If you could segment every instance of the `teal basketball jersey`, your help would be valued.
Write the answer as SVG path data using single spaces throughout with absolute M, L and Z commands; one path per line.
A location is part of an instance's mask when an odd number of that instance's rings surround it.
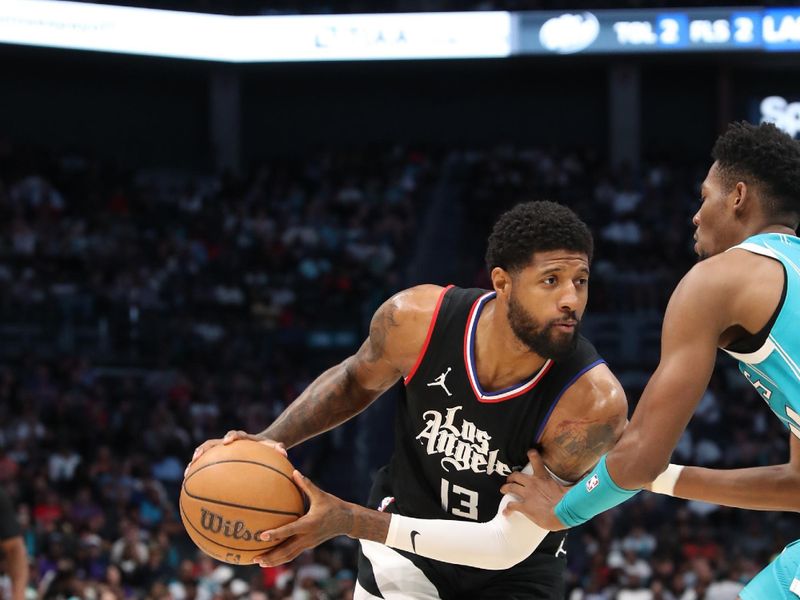
M 783 264 L 786 276 L 786 286 L 783 304 L 766 340 L 761 347 L 753 352 L 740 353 L 725 349 L 728 354 L 739 361 L 739 370 L 768 404 L 772 410 L 794 435 L 800 438 L 800 335 L 792 331 L 800 321 L 800 238 L 786 234 L 768 233 L 753 236 L 731 249 L 738 248 L 775 259 Z

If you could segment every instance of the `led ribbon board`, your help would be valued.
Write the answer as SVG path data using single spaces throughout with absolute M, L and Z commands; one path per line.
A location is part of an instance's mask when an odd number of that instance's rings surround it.
M 510 53 L 511 17 L 507 12 L 276 16 L 240 17 L 45 0 L 3 0 L 0 4 L 0 43 L 4 43 L 239 63 L 252 62 L 471 58 L 505 57 Z
M 506 57 L 515 54 L 553 55 L 679 52 L 755 52 L 800 51 L 800 8 L 705 8 L 678 10 L 606 10 L 570 12 L 476 12 L 274 16 L 230 16 L 45 0 L 3 0 L 0 4 L 0 43 L 147 55 L 237 63 L 319 61 L 400 60 Z

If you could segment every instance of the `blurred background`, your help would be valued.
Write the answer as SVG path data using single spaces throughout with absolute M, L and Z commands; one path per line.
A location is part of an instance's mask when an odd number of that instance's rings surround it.
M 0 483 L 16 504 L 30 560 L 30 598 L 350 599 L 355 571 L 355 545 L 339 538 L 281 568 L 231 567 L 206 558 L 188 541 L 175 509 L 183 470 L 196 444 L 234 428 L 260 432 L 321 371 L 352 353 L 364 338 L 372 312 L 392 293 L 420 282 L 488 287 L 482 259 L 490 226 L 497 214 L 522 200 L 553 199 L 573 207 L 592 229 L 597 242 L 585 332 L 623 383 L 632 409 L 658 360 L 661 316 L 673 287 L 693 262 L 691 222 L 715 137 L 733 120 L 773 120 L 793 134 L 800 132 L 800 10 L 745 2 L 618 0 L 365 0 L 133 1 L 111 4 L 8 0 L 0 9 Z M 569 534 L 569 600 L 730 600 L 800 529 L 797 515 L 740 511 L 642 493 L 623 510 L 608 512 Z M 789 436 L 728 360 L 721 363 L 672 461 L 723 468 L 786 462 Z M 393 390 L 348 424 L 290 451 L 290 458 L 312 481 L 345 499 L 364 503 L 373 472 L 388 460 L 392 447 Z

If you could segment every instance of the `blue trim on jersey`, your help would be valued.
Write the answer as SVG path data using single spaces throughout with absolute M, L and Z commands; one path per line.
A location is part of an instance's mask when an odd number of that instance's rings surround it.
M 491 398 L 505 394 L 523 387 L 529 384 L 539 373 L 539 370 L 527 379 L 520 383 L 494 392 L 486 392 L 482 387 L 479 380 L 476 367 L 475 350 L 475 344 L 477 327 L 481 313 L 487 302 L 496 297 L 496 292 L 490 292 L 480 300 L 475 310 L 474 318 L 470 332 L 470 346 L 468 349 L 470 356 L 470 369 L 474 383 L 481 396 Z
M 601 358 L 581 369 L 573 378 L 569 380 L 555 397 L 538 430 L 535 437 L 535 441 L 538 443 L 545 427 L 551 415 L 560 399 L 570 386 L 575 383 L 575 381 L 588 371 L 600 364 L 606 364 L 605 360 Z

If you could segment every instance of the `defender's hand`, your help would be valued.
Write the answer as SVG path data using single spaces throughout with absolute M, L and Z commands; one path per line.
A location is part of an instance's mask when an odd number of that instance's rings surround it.
M 288 458 L 287 452 L 283 443 L 261 437 L 258 435 L 252 434 L 239 430 L 232 430 L 227 432 L 223 438 L 207 440 L 195 449 L 194 453 L 191 460 L 184 473 L 185 478 L 192 463 L 200 457 L 204 452 L 213 447 L 222 444 L 226 445 L 238 440 L 250 440 L 259 442 L 274 449 L 284 456 Z
M 310 508 L 306 514 L 290 524 L 262 533 L 261 539 L 267 541 L 279 541 L 278 545 L 261 555 L 255 557 L 252 561 L 263 567 L 279 565 L 291 561 L 307 549 L 313 548 L 334 537 L 349 534 L 353 524 L 353 513 L 346 502 L 320 489 L 296 470 L 293 473 L 293 479 L 309 500 Z
M 512 473 L 500 490 L 503 494 L 513 494 L 521 500 L 509 502 L 503 512 L 507 515 L 514 511 L 520 512 L 539 526 L 550 531 L 558 531 L 566 528 L 554 513 L 555 507 L 568 490 L 550 476 L 537 450 L 530 450 L 527 455 L 535 473 L 530 475 L 519 472 Z

